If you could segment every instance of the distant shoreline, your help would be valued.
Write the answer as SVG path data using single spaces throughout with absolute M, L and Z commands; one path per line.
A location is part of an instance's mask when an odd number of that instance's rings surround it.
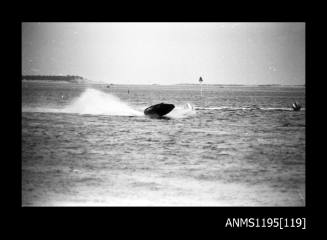
M 157 86 L 198 86 L 200 83 L 187 83 L 165 84 L 158 84 L 154 83 L 150 84 L 127 83 L 109 83 L 92 81 L 80 76 L 74 75 L 22 75 L 22 82 L 49 83 L 75 83 L 84 84 L 107 85 L 113 86 L 118 85 L 134 85 Z M 282 84 L 216 84 L 204 83 L 201 85 L 205 86 L 228 87 L 305 87 L 305 84 L 286 85 Z
M 48 81 L 55 82 L 64 82 L 79 83 L 83 83 L 87 80 L 85 78 L 77 75 L 22 75 L 22 81 L 27 81 L 50 82 Z
M 151 86 L 156 87 L 175 86 L 182 86 L 197 87 L 200 85 L 198 84 L 141 84 L 133 83 L 125 84 L 119 83 L 121 84 L 106 83 L 87 81 L 80 82 L 63 80 L 34 80 L 36 79 L 30 80 L 25 80 L 24 78 L 23 82 L 36 83 L 48 83 L 55 84 L 64 83 L 68 84 L 69 83 L 79 84 L 86 85 L 84 84 L 97 85 L 101 85 L 113 87 L 116 86 Z M 203 87 L 222 87 L 220 88 L 229 87 L 261 87 L 274 88 L 278 87 L 282 88 L 287 87 L 301 88 L 305 88 L 305 85 L 253 85 L 255 84 L 251 85 L 228 84 L 224 85 L 225 84 L 203 84 Z

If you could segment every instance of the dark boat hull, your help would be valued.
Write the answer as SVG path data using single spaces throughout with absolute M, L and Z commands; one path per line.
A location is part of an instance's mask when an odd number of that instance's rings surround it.
M 153 105 L 149 107 L 144 110 L 144 114 L 151 117 L 161 117 L 167 114 L 173 110 L 175 106 L 172 104 L 161 103 L 159 104 Z

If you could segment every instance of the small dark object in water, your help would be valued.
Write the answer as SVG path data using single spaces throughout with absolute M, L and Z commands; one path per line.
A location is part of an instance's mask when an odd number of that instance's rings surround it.
M 301 109 L 301 105 L 296 102 L 292 104 L 292 107 L 294 111 L 299 111 Z
M 162 116 L 167 114 L 173 110 L 175 106 L 172 104 L 161 103 L 159 104 L 153 105 L 149 107 L 144 110 L 144 114 L 149 116 L 152 117 L 162 117 Z

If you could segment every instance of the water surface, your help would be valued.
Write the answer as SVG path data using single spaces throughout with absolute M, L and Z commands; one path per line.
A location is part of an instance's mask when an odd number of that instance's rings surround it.
M 89 85 L 57 83 L 36 83 L 24 82 L 22 86 L 22 187 L 23 205 L 203 205 L 226 206 L 305 206 L 305 89 L 300 87 L 255 87 L 241 86 L 235 87 L 205 86 L 202 98 L 197 86 L 121 85 Z M 167 115 L 168 119 L 150 119 L 143 115 L 144 107 L 161 102 L 172 103 L 177 107 Z M 296 100 L 304 106 L 300 112 L 291 111 L 290 106 Z

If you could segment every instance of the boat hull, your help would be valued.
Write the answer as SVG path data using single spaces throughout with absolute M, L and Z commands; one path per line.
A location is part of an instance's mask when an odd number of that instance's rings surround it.
M 161 117 L 167 114 L 172 111 L 175 107 L 173 104 L 160 103 L 160 104 L 153 105 L 149 107 L 144 110 L 144 114 L 148 116 L 155 117 Z

